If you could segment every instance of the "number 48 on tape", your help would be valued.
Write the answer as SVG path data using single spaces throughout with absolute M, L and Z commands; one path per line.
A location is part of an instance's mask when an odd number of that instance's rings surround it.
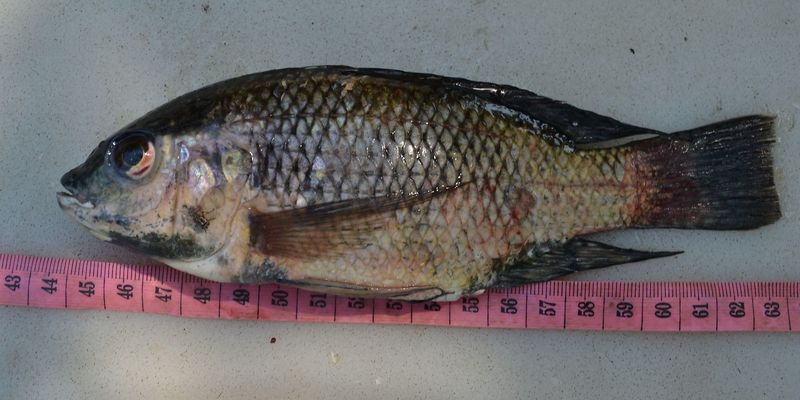
M 800 331 L 800 282 L 742 283 L 646 283 L 554 281 L 511 289 L 490 290 L 479 296 L 470 296 L 451 303 L 408 303 L 393 300 L 335 296 L 309 292 L 279 285 L 254 285 L 224 284 L 202 280 L 163 266 L 145 266 L 0 254 L 0 276 L 4 280 L 0 292 L 0 304 L 31 307 L 128 311 L 204 318 L 315 322 L 401 324 L 504 328 L 698 332 L 703 331 Z

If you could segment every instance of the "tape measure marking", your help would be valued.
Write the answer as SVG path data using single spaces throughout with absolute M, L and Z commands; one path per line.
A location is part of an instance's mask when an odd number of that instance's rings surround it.
M 46 308 L 95 309 L 150 313 L 200 318 L 374 324 L 404 324 L 444 326 L 534 329 L 674 332 L 759 331 L 786 332 L 800 330 L 800 282 L 749 282 L 745 283 L 697 282 L 602 282 L 554 281 L 508 289 L 495 289 L 451 303 L 407 303 L 393 300 L 344 297 L 315 293 L 275 284 L 259 285 L 224 284 L 203 280 L 164 266 L 144 266 L 102 262 L 0 254 L 0 276 L 3 280 L 0 290 L 0 304 Z

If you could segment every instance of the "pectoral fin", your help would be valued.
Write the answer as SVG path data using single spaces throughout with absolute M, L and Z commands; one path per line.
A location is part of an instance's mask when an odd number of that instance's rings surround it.
M 251 215 L 251 242 L 254 248 L 266 255 L 306 259 L 345 253 L 346 251 L 367 246 L 372 233 L 383 228 L 386 220 L 395 211 L 421 204 L 457 189 L 464 184 L 440 188 L 423 193 L 384 196 L 375 198 L 345 200 L 315 205 L 283 211 Z
M 415 302 L 433 300 L 449 293 L 440 288 L 431 286 L 386 287 L 379 287 L 360 285 L 350 283 L 312 279 L 305 279 L 303 280 L 283 280 L 279 283 L 311 291 L 328 293 L 340 296 L 349 297 L 382 298 Z

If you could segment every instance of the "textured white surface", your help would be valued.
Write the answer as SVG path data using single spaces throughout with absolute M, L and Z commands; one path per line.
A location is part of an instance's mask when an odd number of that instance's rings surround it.
M 0 252 L 141 262 L 142 258 L 99 242 L 63 216 L 55 203 L 59 175 L 83 160 L 97 142 L 146 111 L 182 93 L 225 78 L 266 69 L 317 64 L 375 66 L 437 73 L 517 85 L 630 123 L 674 131 L 749 113 L 770 113 L 780 116 L 776 160 L 784 218 L 773 226 L 753 232 L 635 231 L 602 236 L 602 240 L 645 249 L 681 249 L 687 252 L 679 257 L 582 274 L 574 279 L 675 280 L 800 280 L 798 257 L 800 178 L 800 128 L 795 126 L 800 110 L 800 9 L 795 0 L 750 2 L 708 0 L 701 3 L 656 2 L 640 8 L 623 1 L 550 2 L 539 5 L 475 0 L 471 2 L 311 2 L 233 4 L 218 2 L 79 2 L 69 3 L 13 1 L 0 2 L 0 233 Z M 800 344 L 796 335 L 744 334 L 682 335 L 480 330 L 379 326 L 344 326 L 212 321 L 100 312 L 70 312 L 0 307 L 0 398 L 363 398 L 696 398 L 709 399 L 794 398 L 800 390 Z

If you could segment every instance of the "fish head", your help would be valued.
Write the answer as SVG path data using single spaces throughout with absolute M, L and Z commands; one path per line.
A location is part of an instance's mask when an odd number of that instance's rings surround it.
M 84 163 L 68 172 L 60 180 L 66 191 L 58 193 L 58 202 L 62 210 L 98 238 L 136 250 L 171 265 L 206 260 L 217 255 L 229 243 L 234 222 L 237 216 L 245 182 L 249 174 L 250 160 L 248 153 L 232 146 L 223 145 L 216 139 L 219 135 L 196 132 L 173 134 L 136 129 L 124 129 L 98 145 Z M 223 279 L 210 273 L 195 273 L 210 278 Z
M 120 132 L 101 142 L 83 163 L 62 176 L 61 183 L 66 190 L 57 194 L 59 205 L 63 211 L 101 240 L 124 243 L 136 247 L 136 237 L 168 236 L 173 227 L 170 211 L 161 216 L 160 211 L 166 211 L 174 200 L 167 196 L 169 182 L 174 179 L 174 172 L 162 166 L 170 157 L 169 145 L 165 146 L 164 138 L 145 131 L 132 130 Z

